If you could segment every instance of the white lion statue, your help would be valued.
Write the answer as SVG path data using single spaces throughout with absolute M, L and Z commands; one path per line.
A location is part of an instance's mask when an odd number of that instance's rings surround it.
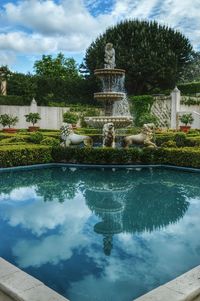
M 62 127 L 61 128 L 61 137 L 62 143 L 61 145 L 65 147 L 69 147 L 71 145 L 78 145 L 82 143 L 84 143 L 85 146 L 90 147 L 93 145 L 93 141 L 91 137 L 82 135 L 75 134 L 73 130 L 72 125 L 67 123 L 63 123 Z
M 112 123 L 106 123 L 105 125 L 104 123 L 103 130 L 103 147 L 110 147 L 115 148 L 115 133 L 114 124 Z
M 130 145 L 135 144 L 143 145 L 148 147 L 155 148 L 157 147 L 155 143 L 152 142 L 153 137 L 153 133 L 152 129 L 156 128 L 154 127 L 156 126 L 152 123 L 148 123 L 150 124 L 145 124 L 143 125 L 141 133 L 137 134 L 138 135 L 133 135 L 125 137 L 123 141 L 123 146 L 126 148 L 128 148 Z

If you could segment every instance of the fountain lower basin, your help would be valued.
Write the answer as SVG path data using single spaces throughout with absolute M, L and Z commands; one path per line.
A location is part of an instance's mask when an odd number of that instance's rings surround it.
M 97 116 L 93 117 L 86 117 L 84 118 L 86 123 L 90 126 L 94 128 L 101 128 L 107 123 L 113 123 L 115 128 L 121 128 L 126 127 L 132 124 L 133 120 L 134 119 L 130 116 Z

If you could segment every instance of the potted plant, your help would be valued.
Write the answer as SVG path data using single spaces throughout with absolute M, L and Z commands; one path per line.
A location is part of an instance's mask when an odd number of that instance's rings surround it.
M 13 126 L 18 122 L 18 118 L 17 116 L 13 116 L 8 114 L 3 114 L 1 115 L 0 116 L 0 124 L 2 124 L 3 128 L 3 132 L 10 133 L 16 133 L 17 131 L 17 129 L 13 128 L 10 127 Z
M 77 114 L 69 112 L 65 112 L 63 115 L 63 122 L 67 123 L 72 124 L 73 128 L 76 128 L 76 124 L 77 124 L 79 118 Z
M 184 126 L 180 126 L 180 130 L 187 133 L 191 127 L 190 125 L 193 123 L 194 119 L 192 115 L 192 113 L 186 113 L 179 117 L 180 121 L 184 124 Z
M 34 125 L 38 122 L 37 121 L 41 119 L 39 113 L 30 113 L 26 115 L 25 114 L 26 122 L 28 122 L 32 123 L 32 126 L 29 126 L 29 132 L 34 132 L 40 129 L 38 128 L 40 127 Z

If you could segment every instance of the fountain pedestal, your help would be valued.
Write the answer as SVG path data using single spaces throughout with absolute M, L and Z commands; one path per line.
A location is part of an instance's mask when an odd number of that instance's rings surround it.
M 90 126 L 97 128 L 101 128 L 107 123 L 113 123 L 115 128 L 121 128 L 126 127 L 132 123 L 133 119 L 130 114 L 128 101 L 126 95 L 124 87 L 125 74 L 125 70 L 121 69 L 113 68 L 115 65 L 115 52 L 110 43 L 108 43 L 105 48 L 105 61 L 107 68 L 99 69 L 95 69 L 94 74 L 101 80 L 102 86 L 102 91 L 100 92 L 94 93 L 94 99 L 95 99 L 104 103 L 105 116 L 93 117 L 85 117 L 85 122 Z

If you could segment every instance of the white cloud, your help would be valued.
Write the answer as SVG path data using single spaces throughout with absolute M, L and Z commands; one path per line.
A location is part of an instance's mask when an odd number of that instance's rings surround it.
M 161 23 L 174 27 L 184 33 L 191 41 L 196 49 L 200 48 L 199 35 L 200 37 L 200 19 L 199 0 L 193 0 L 192 5 L 190 0 L 133 0 L 115 0 L 109 9 L 103 10 L 102 7 L 104 2 L 92 0 L 62 0 L 58 2 L 51 0 L 23 0 L 13 3 L 9 2 L 1 9 L 0 20 L 0 24 L 2 28 L 0 32 L 0 64 L 11 61 L 12 63 L 15 54 L 31 55 L 49 53 L 55 53 L 60 51 L 69 52 L 83 53 L 93 40 L 109 26 L 114 24 L 126 18 L 155 19 Z M 12 52 L 10 59 L 7 54 L 8 50 Z M 91 11 L 96 11 L 98 15 L 92 14 Z

